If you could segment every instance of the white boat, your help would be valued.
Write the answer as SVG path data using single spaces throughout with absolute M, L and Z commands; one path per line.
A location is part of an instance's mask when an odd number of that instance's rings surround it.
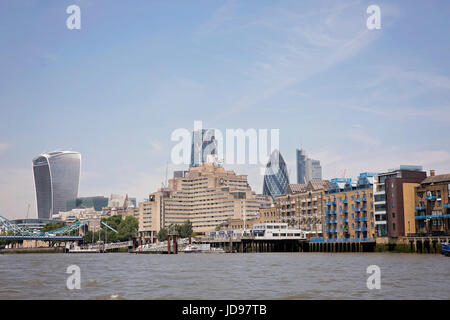
M 186 253 L 197 253 L 202 252 L 201 248 L 197 247 L 199 246 L 194 245 L 190 244 L 192 245 L 188 245 L 184 248 L 183 252 Z

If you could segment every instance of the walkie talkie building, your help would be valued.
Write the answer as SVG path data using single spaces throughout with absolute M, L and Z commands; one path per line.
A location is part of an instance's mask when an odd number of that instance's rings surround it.
M 264 176 L 263 189 L 263 195 L 270 195 L 273 199 L 277 196 L 285 193 L 289 185 L 289 178 L 286 165 L 284 160 L 279 151 L 275 149 L 272 153 L 266 167 L 266 171 Z
M 51 219 L 52 215 L 66 210 L 66 204 L 67 200 L 77 198 L 80 177 L 81 157 L 80 153 L 69 151 L 54 151 L 56 152 L 44 153 L 33 159 L 33 169 L 36 193 L 38 216 L 39 219 Z

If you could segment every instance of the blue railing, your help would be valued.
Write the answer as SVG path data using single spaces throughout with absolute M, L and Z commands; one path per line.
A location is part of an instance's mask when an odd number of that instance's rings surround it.
M 446 208 L 450 208 L 450 204 L 444 204 L 443 207 Z
M 375 242 L 375 239 L 373 238 L 345 238 L 331 239 L 317 238 L 313 238 L 308 241 L 311 243 L 336 243 L 355 242 Z
M 424 210 L 427 208 L 424 206 L 415 206 L 414 209 L 418 211 L 420 210 Z
M 436 198 L 436 196 L 426 196 L 425 199 L 428 200 L 435 200 Z
M 418 220 L 428 219 L 445 218 L 450 218 L 450 214 L 446 214 L 442 215 L 429 215 L 419 216 L 415 216 L 415 219 Z

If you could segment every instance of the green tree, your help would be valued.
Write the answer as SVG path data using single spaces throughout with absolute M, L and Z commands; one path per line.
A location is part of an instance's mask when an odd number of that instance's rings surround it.
M 192 224 L 188 219 L 184 224 L 180 225 L 177 225 L 177 231 L 178 235 L 182 238 L 186 238 L 193 235 L 193 229 Z
M 166 228 L 162 228 L 158 233 L 157 237 L 160 242 L 165 241 L 168 239 L 168 229 Z
M 66 224 L 63 222 L 57 222 L 53 223 L 47 223 L 41 230 L 41 232 L 47 232 L 64 227 Z
M 217 225 L 215 228 L 216 231 L 220 231 L 221 227 L 220 225 Z
M 132 237 L 136 237 L 138 229 L 138 225 L 139 225 L 138 221 L 135 217 L 131 216 L 127 216 L 124 220 L 122 220 L 117 229 L 118 233 L 118 239 L 122 241 L 130 240 Z

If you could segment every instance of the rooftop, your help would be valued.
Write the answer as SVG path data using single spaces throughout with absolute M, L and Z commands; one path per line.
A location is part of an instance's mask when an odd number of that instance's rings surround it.
M 441 183 L 450 183 L 450 174 L 442 174 L 440 175 L 430 176 L 421 182 L 421 184 Z

